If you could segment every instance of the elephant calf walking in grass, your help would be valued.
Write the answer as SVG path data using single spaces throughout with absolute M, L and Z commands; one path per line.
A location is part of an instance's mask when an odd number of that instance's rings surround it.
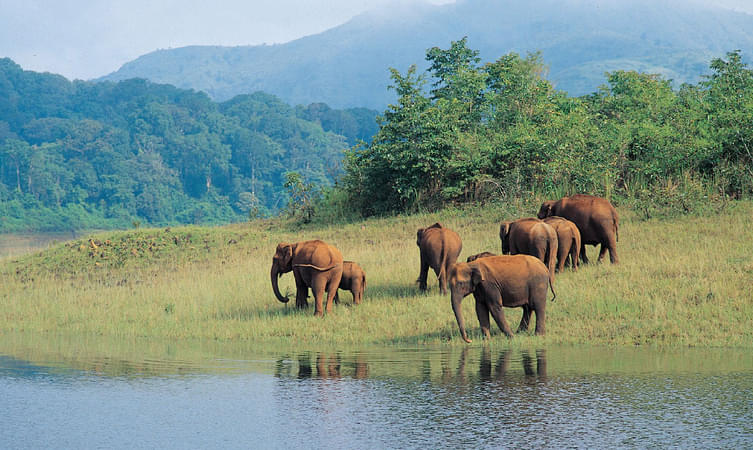
M 351 291 L 353 298 L 353 303 L 356 305 L 360 304 L 362 300 L 366 285 L 366 276 L 364 270 L 356 262 L 350 261 L 343 261 L 343 270 L 341 279 L 339 289 Z M 334 298 L 335 303 L 339 303 L 339 296 L 337 293 Z
M 437 223 L 425 228 L 419 228 L 417 232 L 417 245 L 420 250 L 420 261 L 419 288 L 422 292 L 427 290 L 427 279 L 429 266 L 433 269 L 437 276 L 441 295 L 447 294 L 447 275 L 451 267 L 456 261 L 462 249 L 462 243 L 458 234 L 452 230 L 445 228 L 439 223 Z

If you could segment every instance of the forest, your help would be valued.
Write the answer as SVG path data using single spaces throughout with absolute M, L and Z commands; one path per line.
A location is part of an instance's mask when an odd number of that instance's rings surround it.
M 284 185 L 288 171 L 305 173 L 308 182 L 327 187 L 338 173 L 343 150 L 376 133 L 375 111 L 359 108 L 337 111 L 323 104 L 291 107 L 273 96 L 259 92 L 216 103 L 204 93 L 133 79 L 116 83 L 71 81 L 57 75 L 25 71 L 8 58 L 0 59 L 0 232 L 104 229 L 184 223 L 229 223 L 275 214 L 287 204 L 288 193 Z
M 553 88 L 546 78 L 546 66 L 538 52 L 522 56 L 512 52 L 485 64 L 463 38 L 446 49 L 434 47 L 426 51 L 427 69 L 420 74 L 414 65 L 404 74 L 392 68 L 392 87 L 399 98 L 379 116 L 379 131 L 369 144 L 353 147 L 345 154 L 344 175 L 320 210 L 320 216 L 339 210 L 363 216 L 432 211 L 446 205 L 473 202 L 501 201 L 578 193 L 602 195 L 636 210 L 643 217 L 701 211 L 753 193 L 753 71 L 743 62 L 740 50 L 710 61 L 710 73 L 699 82 L 674 88 L 671 81 L 657 75 L 625 70 L 606 73 L 606 83 L 590 95 L 574 97 Z
M 135 79 L 118 82 L 71 82 L 57 75 L 27 72 L 8 59 L 0 60 L 0 231 L 126 228 L 143 225 L 230 223 L 284 212 L 303 222 L 346 222 L 372 216 L 435 211 L 446 206 L 554 197 L 580 192 L 606 196 L 616 204 L 628 206 L 645 218 L 707 210 L 753 193 L 753 73 L 737 50 L 710 61 L 710 73 L 697 83 L 678 86 L 658 75 L 629 71 L 607 72 L 605 84 L 589 95 L 574 97 L 554 88 L 546 78 L 547 68 L 540 53 L 509 53 L 485 64 L 464 37 L 446 48 L 432 47 L 426 51 L 427 70 L 421 72 L 413 65 L 405 73 L 389 69 L 397 100 L 381 113 L 362 108 L 335 110 L 322 103 L 293 107 L 266 93 L 240 95 L 218 104 L 203 93 Z

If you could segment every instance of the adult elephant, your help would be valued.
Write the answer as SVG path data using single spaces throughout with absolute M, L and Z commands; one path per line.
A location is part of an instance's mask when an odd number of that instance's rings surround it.
M 581 234 L 581 252 L 580 257 L 583 263 L 589 263 L 584 245 L 601 245 L 598 261 L 602 261 L 608 249 L 611 262 L 615 264 L 619 262 L 617 247 L 619 222 L 618 213 L 612 204 L 604 198 L 583 194 L 568 196 L 556 201 L 547 201 L 542 204 L 538 214 L 539 219 L 551 216 L 558 216 L 563 217 L 575 223 Z
M 571 221 L 559 216 L 550 216 L 543 219 L 543 221 L 552 227 L 556 232 L 558 239 L 557 266 L 558 271 L 563 271 L 566 260 L 570 257 L 571 266 L 573 271 L 577 272 L 581 248 L 581 235 L 576 225 Z
M 428 227 L 417 229 L 417 239 L 416 243 L 420 250 L 420 261 L 419 288 L 422 292 L 427 290 L 427 279 L 429 266 L 433 269 L 438 278 L 440 291 L 443 295 L 447 293 L 447 275 L 451 267 L 456 261 L 462 249 L 462 243 L 458 234 L 452 230 L 444 227 L 438 222 Z
M 537 257 L 547 266 L 553 280 L 556 266 L 556 258 L 558 250 L 558 238 L 554 229 L 543 221 L 534 217 L 530 217 L 511 221 L 501 222 L 499 235 L 501 240 L 503 254 L 525 254 Z
M 282 274 L 292 271 L 295 277 L 296 289 L 296 307 L 303 308 L 308 306 L 307 297 L 309 288 L 311 288 L 315 301 L 314 316 L 323 316 L 324 311 L 323 304 L 325 290 L 327 292 L 326 309 L 329 314 L 332 310 L 332 303 L 341 280 L 343 268 L 343 257 L 338 249 L 320 240 L 312 240 L 295 243 L 282 243 L 278 244 L 273 260 L 271 270 L 271 280 L 274 293 L 280 302 L 287 303 L 290 299 L 281 295 L 278 285 L 278 279 Z
M 461 335 L 465 342 L 471 342 L 467 335 L 461 308 L 462 299 L 472 292 L 475 300 L 475 308 L 483 336 L 488 338 L 490 334 L 490 313 L 500 329 L 507 337 L 512 337 L 512 332 L 504 317 L 503 307 L 522 307 L 524 312 L 517 332 L 527 331 L 532 311 L 536 313 L 535 334 L 540 335 L 545 334 L 545 316 L 547 288 L 551 288 L 552 294 L 556 297 L 548 269 L 539 259 L 529 255 L 500 255 L 480 258 L 469 263 L 458 263 L 450 269 L 449 280 L 452 306 Z

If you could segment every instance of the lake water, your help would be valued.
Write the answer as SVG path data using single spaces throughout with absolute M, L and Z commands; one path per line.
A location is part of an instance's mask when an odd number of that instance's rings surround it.
M 671 350 L 558 347 L 523 349 L 498 343 L 490 346 L 431 348 L 383 348 L 315 350 L 260 348 L 251 343 L 121 341 L 95 338 L 38 337 L 20 334 L 0 336 L 0 448 L 465 448 L 612 447 L 753 448 L 753 352 L 746 350 Z

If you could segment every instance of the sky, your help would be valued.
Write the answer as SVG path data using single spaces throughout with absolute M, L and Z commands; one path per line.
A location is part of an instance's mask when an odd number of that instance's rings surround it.
M 0 57 L 9 57 L 27 70 L 57 73 L 71 79 L 91 79 L 109 74 L 125 63 L 154 50 L 194 45 L 217 45 L 230 46 L 281 43 L 320 32 L 345 22 L 354 16 L 369 10 L 388 7 L 390 3 L 426 2 L 436 4 L 452 3 L 456 0 L 182 0 L 0 0 Z M 753 0 L 699 0 L 703 2 L 740 10 L 753 14 Z

